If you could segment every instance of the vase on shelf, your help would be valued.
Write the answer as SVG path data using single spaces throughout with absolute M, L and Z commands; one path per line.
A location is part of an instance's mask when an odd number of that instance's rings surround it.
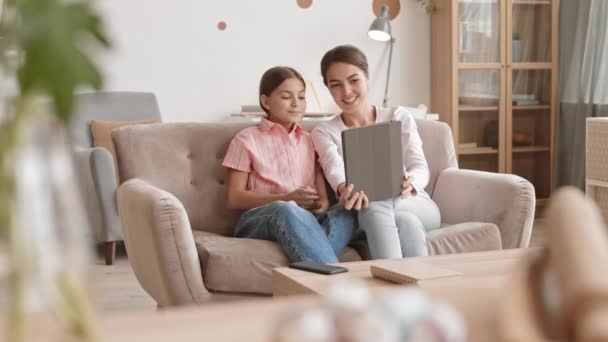
M 521 62 L 522 58 L 522 43 L 521 39 L 520 34 L 516 32 L 516 33 L 513 34 L 512 47 L 512 62 Z

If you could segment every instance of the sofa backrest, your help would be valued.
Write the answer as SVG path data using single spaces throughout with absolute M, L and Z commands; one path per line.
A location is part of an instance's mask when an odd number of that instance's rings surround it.
M 432 196 L 437 179 L 440 173 L 447 168 L 453 167 L 456 168 L 458 167 L 456 154 L 454 146 L 452 131 L 448 124 L 439 121 L 425 120 L 416 120 L 418 130 L 422 140 L 424 153 L 430 170 L 430 181 L 425 189 L 428 194 Z
M 231 139 L 241 130 L 253 123 L 161 123 L 152 125 L 130 126 L 113 130 L 113 138 L 116 148 L 121 182 L 134 178 L 140 178 L 176 196 L 182 203 L 187 211 L 192 229 L 205 231 L 230 236 L 241 211 L 226 209 L 226 184 L 227 172 L 221 165 Z M 431 180 L 427 189 L 431 195 L 438 174 L 447 167 L 456 167 L 456 162 L 451 132 L 448 125 L 440 122 L 418 121 L 418 126 L 431 172 Z M 307 122 L 303 127 L 309 131 L 315 124 Z

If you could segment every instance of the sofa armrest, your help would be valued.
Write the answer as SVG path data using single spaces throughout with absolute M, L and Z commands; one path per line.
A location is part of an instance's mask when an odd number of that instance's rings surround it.
M 489 222 L 497 225 L 500 231 L 503 248 L 522 248 L 528 246 L 531 234 L 535 210 L 535 191 L 533 186 L 530 182 L 519 176 L 453 168 L 447 168 L 438 177 L 433 195 L 433 199 L 439 206 L 443 222 L 453 224 L 468 222 Z
M 110 152 L 104 148 L 96 147 L 91 149 L 91 155 L 90 162 L 91 164 L 92 178 L 95 188 L 95 193 L 98 199 L 99 207 L 102 214 L 102 219 L 103 229 L 102 236 L 103 242 L 123 240 L 121 226 L 117 208 L 116 195 L 118 181 L 116 177 L 115 167 L 113 158 Z
M 125 244 L 130 262 L 141 285 L 161 307 L 168 306 L 203 303 L 210 295 L 204 285 L 200 263 L 187 214 L 181 202 L 174 196 L 140 179 L 132 179 L 119 186 L 117 197 Z

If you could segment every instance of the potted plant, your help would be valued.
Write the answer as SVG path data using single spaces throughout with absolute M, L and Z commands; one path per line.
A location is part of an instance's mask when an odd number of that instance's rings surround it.
M 7 291 L 6 315 L 9 341 L 19 342 L 27 339 L 26 332 L 36 330 L 28 326 L 28 312 L 32 305 L 32 291 L 44 300 L 44 311 L 51 315 L 71 335 L 84 340 L 96 339 L 91 322 L 91 313 L 80 280 L 65 266 L 76 260 L 67 260 L 64 248 L 74 242 L 75 231 L 86 227 L 74 227 L 74 223 L 82 223 L 86 226 L 86 220 L 75 220 L 76 217 L 85 218 L 85 212 L 65 206 L 78 203 L 77 183 L 74 179 L 70 152 L 65 144 L 64 125 L 70 118 L 74 104 L 74 90 L 84 87 L 101 88 L 102 78 L 91 58 L 91 50 L 110 46 L 101 27 L 101 21 L 87 0 L 0 0 L 0 135 L 0 254 L 8 254 L 8 271 L 0 276 L 0 291 Z M 40 111 L 41 103 L 49 104 L 53 111 Z M 34 194 L 26 192 L 33 184 L 36 190 Z M 37 305 L 35 311 L 41 311 Z

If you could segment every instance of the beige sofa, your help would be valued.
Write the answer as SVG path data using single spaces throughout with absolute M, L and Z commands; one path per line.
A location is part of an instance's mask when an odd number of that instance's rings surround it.
M 249 124 L 241 123 L 163 123 L 159 124 L 127 127 L 114 130 L 113 137 L 116 146 L 121 184 L 117 192 L 118 206 L 128 255 L 137 278 L 145 290 L 162 306 L 180 305 L 205 302 L 215 293 L 238 293 L 271 294 L 271 268 L 286 265 L 287 260 L 276 243 L 268 241 L 232 238 L 232 229 L 241 212 L 225 208 L 226 172 L 221 163 L 231 138 Z M 417 121 L 431 173 L 431 179 L 426 189 L 440 207 L 444 227 L 429 234 L 428 239 L 431 254 L 454 253 L 508 248 L 527 247 L 530 237 L 535 207 L 534 188 L 529 182 L 517 176 L 458 169 L 450 127 L 444 123 L 433 121 Z M 365 242 L 347 249 L 339 259 L 343 261 L 359 260 L 367 255 Z

